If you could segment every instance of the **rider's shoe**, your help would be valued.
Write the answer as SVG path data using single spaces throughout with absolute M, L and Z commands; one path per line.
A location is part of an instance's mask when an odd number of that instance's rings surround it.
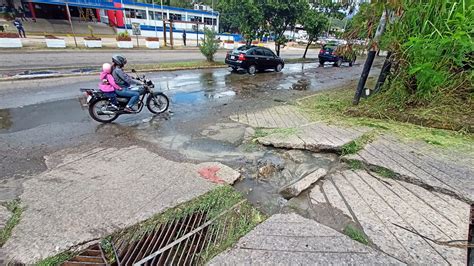
M 131 113 L 136 112 L 133 108 L 127 106 L 127 107 L 124 108 L 124 111 L 127 112 Z

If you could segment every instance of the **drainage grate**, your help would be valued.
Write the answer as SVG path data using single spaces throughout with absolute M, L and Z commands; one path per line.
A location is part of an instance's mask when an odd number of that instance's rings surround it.
M 234 241 L 255 226 L 255 222 L 261 221 L 258 212 L 244 200 L 240 201 L 223 211 L 210 205 L 196 209 L 185 215 L 179 215 L 175 218 L 149 222 L 122 231 L 102 241 L 101 245 L 94 246 L 92 253 L 90 248 L 72 259 L 63 265 L 105 265 L 105 261 L 109 261 L 108 265 L 201 265 L 228 246 Z M 91 257 L 89 262 L 83 259 Z M 92 260 L 92 255 L 96 256 Z
M 68 266 L 89 265 L 107 265 L 104 254 L 99 244 L 94 244 L 83 251 L 73 258 L 67 261 L 62 264 L 64 266 Z

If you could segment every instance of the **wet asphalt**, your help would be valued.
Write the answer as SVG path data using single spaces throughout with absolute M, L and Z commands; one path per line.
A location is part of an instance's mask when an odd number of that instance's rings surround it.
M 217 123 L 229 122 L 229 116 L 244 109 L 261 108 L 278 104 L 292 103 L 295 99 L 309 95 L 317 91 L 336 88 L 356 82 L 360 75 L 363 66 L 359 63 L 352 67 L 345 66 L 338 68 L 330 66 L 320 67 L 315 63 L 288 64 L 281 73 L 268 71 L 251 76 L 243 72 L 234 73 L 225 68 L 217 69 L 193 70 L 145 73 L 155 84 L 157 90 L 161 90 L 171 98 L 170 112 L 160 115 L 153 115 L 145 109 L 140 114 L 120 116 L 113 124 L 100 124 L 92 120 L 80 102 L 81 95 L 80 88 L 96 88 L 98 80 L 96 76 L 89 76 L 0 82 L 0 202 L 14 198 L 21 194 L 21 182 L 29 176 L 47 169 L 44 156 L 61 149 L 76 149 L 80 147 L 93 147 L 103 145 L 118 147 L 137 145 L 146 147 L 169 159 L 181 161 L 200 161 L 200 156 L 190 156 L 173 148 L 174 142 L 186 142 L 195 149 L 207 150 L 211 153 L 231 153 L 236 148 L 229 144 L 217 143 L 200 139 L 193 142 L 204 128 Z M 376 65 L 371 73 L 378 74 L 380 68 Z M 174 141 L 164 144 L 165 139 Z

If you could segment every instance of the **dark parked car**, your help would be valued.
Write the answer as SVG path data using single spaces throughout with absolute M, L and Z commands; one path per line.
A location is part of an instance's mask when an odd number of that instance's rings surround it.
M 342 63 L 347 62 L 349 63 L 349 66 L 352 66 L 356 59 L 356 56 L 354 51 L 346 52 L 342 53 L 339 51 L 344 50 L 342 46 L 338 46 L 337 44 L 325 44 L 321 49 L 318 58 L 319 58 L 319 62 L 322 66 L 326 62 L 333 62 L 335 67 L 339 67 Z
M 235 71 L 241 68 L 246 69 L 249 74 L 254 74 L 258 70 L 273 69 L 277 72 L 279 72 L 283 69 L 284 65 L 284 60 L 279 57 L 269 49 L 264 47 L 254 46 L 242 46 L 228 53 L 224 62 L 231 67 Z

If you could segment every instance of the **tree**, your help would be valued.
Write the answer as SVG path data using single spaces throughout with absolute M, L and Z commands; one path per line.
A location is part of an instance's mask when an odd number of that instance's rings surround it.
M 280 55 L 280 46 L 286 42 L 286 38 L 284 34 L 287 29 L 293 30 L 297 21 L 299 17 L 301 17 L 305 10 L 309 9 L 309 5 L 307 0 L 262 0 L 262 8 L 264 20 L 264 26 L 270 34 L 274 35 L 275 41 L 275 48 L 277 55 Z
M 262 6 L 261 2 L 264 0 L 220 0 L 217 5 L 217 9 L 220 13 L 221 24 L 224 31 L 229 31 L 234 29 L 240 32 L 246 40 L 248 46 L 251 44 L 252 40 L 262 37 L 264 32 L 262 31 L 263 19 Z
M 207 61 L 212 62 L 214 61 L 214 56 L 218 49 L 219 45 L 219 43 L 216 38 L 216 33 L 213 31 L 205 27 L 204 32 L 205 37 L 201 39 L 201 43 L 202 42 L 199 48 L 200 48 L 201 53 L 206 57 Z
M 306 58 L 307 51 L 312 42 L 317 40 L 317 39 L 325 30 L 329 24 L 328 18 L 323 14 L 319 12 L 314 9 L 309 9 L 304 12 L 303 16 L 299 20 L 303 26 L 308 35 L 308 43 L 303 54 L 303 58 Z

